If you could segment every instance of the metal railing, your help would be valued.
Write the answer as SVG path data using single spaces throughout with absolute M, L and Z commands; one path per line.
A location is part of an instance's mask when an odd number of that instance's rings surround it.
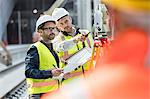
M 9 51 L 12 58 L 12 65 L 7 66 L 4 64 L 0 63 L 0 98 L 4 97 L 7 94 L 19 85 L 21 85 L 19 84 L 25 80 L 25 76 L 24 74 L 25 70 L 24 59 L 25 61 L 26 52 L 29 46 L 30 45 L 11 45 L 7 47 L 8 51 Z M 4 54 L 4 52 L 0 47 L 0 53 L 3 54 Z

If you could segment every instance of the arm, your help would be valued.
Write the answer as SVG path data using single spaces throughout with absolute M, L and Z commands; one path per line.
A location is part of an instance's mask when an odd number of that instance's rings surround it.
M 73 47 L 77 42 L 76 41 L 77 37 L 74 37 L 68 40 L 64 40 L 63 37 L 62 33 L 61 35 L 60 33 L 55 39 L 53 43 L 55 50 L 65 52 L 63 51 L 67 51 Z
M 39 70 L 39 56 L 37 50 L 35 46 L 33 46 L 28 50 L 27 55 L 25 59 L 26 68 L 25 69 L 25 75 L 27 78 L 42 79 L 52 78 L 52 74 L 51 70 Z

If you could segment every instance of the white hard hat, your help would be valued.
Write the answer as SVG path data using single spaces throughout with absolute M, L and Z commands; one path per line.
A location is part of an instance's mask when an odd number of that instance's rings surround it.
M 37 31 L 39 26 L 44 23 L 50 21 L 55 22 L 54 18 L 52 16 L 48 15 L 43 15 L 39 17 L 36 23 L 36 31 Z
M 52 14 L 52 15 L 56 21 L 63 17 L 63 16 L 68 15 L 69 15 L 69 12 L 63 8 L 55 8 Z

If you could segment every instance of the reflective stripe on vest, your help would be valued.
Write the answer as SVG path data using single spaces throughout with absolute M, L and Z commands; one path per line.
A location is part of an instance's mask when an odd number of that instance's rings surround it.
M 70 78 L 82 75 L 84 73 L 81 71 L 77 72 L 74 72 L 70 73 L 69 79 Z M 86 70 L 85 72 L 87 72 Z
M 33 87 L 41 87 L 48 86 L 52 86 L 58 83 L 56 80 L 54 80 L 50 82 L 34 82 L 32 86 Z
M 62 60 L 66 60 L 73 55 L 71 54 L 69 55 L 68 51 L 65 51 L 63 56 L 61 58 Z

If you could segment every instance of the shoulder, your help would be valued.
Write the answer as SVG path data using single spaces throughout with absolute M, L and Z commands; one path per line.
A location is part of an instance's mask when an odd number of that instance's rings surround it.
M 59 32 L 59 33 L 55 38 L 54 40 L 64 40 L 64 36 L 62 32 Z
M 28 54 L 32 54 L 37 53 L 37 49 L 35 45 L 33 43 L 28 50 L 27 53 Z

